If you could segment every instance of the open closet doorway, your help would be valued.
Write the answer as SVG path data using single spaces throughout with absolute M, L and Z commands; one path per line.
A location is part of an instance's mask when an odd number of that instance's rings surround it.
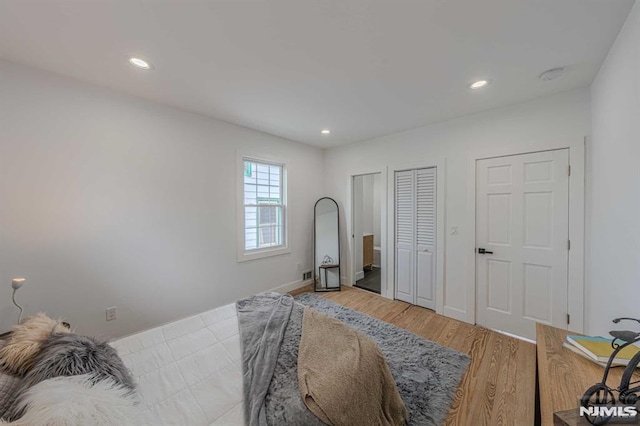
M 354 263 L 352 282 L 357 287 L 380 294 L 381 290 L 382 275 L 381 248 L 382 240 L 381 213 L 382 173 L 372 173 L 361 175 L 353 176 L 352 186 L 353 202 L 353 222 L 352 226 L 353 250 L 353 265 Z

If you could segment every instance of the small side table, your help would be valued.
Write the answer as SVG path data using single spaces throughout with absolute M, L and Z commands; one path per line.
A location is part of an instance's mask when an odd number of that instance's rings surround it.
M 324 270 L 325 286 L 324 288 L 315 285 L 315 291 L 340 291 L 340 277 L 338 277 L 338 287 L 329 287 L 328 282 L 328 278 L 327 271 L 330 269 L 339 268 L 339 264 L 323 264 L 319 266 L 319 274 L 320 276 Z M 320 286 L 321 284 L 321 278 L 320 280 Z
M 539 323 L 536 326 L 538 384 L 541 420 L 542 426 L 563 425 L 581 425 L 585 419 L 578 416 L 578 407 L 580 403 L 580 398 L 590 386 L 601 381 L 604 368 L 563 347 L 567 335 L 576 333 Z M 621 368 L 611 368 L 607 382 L 611 384 L 620 383 L 623 371 Z M 633 382 L 640 379 L 639 373 L 634 373 Z

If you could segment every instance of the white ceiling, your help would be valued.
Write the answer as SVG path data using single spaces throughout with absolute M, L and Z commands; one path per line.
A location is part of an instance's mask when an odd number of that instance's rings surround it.
M 309 0 L 144 1 L 0 0 L 0 58 L 38 67 L 301 142 L 326 147 L 362 140 L 570 89 L 588 85 L 594 77 L 633 4 L 633 0 L 571 0 L 435 1 Z M 561 79 L 546 83 L 536 78 L 543 70 L 564 65 L 568 70 Z M 128 54 L 148 58 L 156 68 L 149 72 L 133 69 L 126 61 Z M 477 78 L 492 78 L 491 86 L 473 93 L 466 85 Z M 320 135 L 322 128 L 331 128 L 331 136 Z

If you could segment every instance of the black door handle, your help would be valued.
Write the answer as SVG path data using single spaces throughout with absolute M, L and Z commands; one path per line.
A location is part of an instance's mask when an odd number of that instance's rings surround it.
M 482 248 L 478 248 L 477 251 L 480 254 L 493 254 L 493 252 L 491 251 L 487 251 L 486 249 Z

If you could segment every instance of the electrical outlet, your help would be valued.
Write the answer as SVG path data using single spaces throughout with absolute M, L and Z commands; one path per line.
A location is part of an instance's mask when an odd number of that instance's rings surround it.
M 298 262 L 297 265 L 297 269 L 298 271 L 302 271 L 302 263 Z
M 106 321 L 111 321 L 117 319 L 117 307 L 111 307 L 106 309 Z
M 305 281 L 310 280 L 312 277 L 312 271 L 305 271 L 304 273 L 303 271 L 302 280 Z

